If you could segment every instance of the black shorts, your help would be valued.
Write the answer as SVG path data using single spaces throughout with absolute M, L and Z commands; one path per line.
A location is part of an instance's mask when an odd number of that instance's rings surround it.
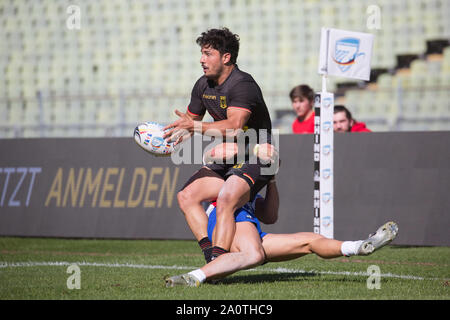
M 235 175 L 240 177 L 246 181 L 250 187 L 250 201 L 252 201 L 256 195 L 275 175 L 261 175 L 261 169 L 267 166 L 259 163 L 255 164 L 251 164 L 246 162 L 241 164 L 208 164 L 204 166 L 206 167 L 220 176 L 225 180 L 230 176 Z

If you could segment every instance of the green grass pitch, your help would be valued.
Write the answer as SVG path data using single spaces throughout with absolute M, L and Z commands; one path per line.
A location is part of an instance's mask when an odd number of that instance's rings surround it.
M 271 263 L 249 270 L 238 272 L 215 285 L 205 284 L 197 288 L 165 288 L 163 277 L 187 272 L 203 265 L 203 255 L 195 241 L 154 240 L 109 240 L 0 237 L 0 300 L 20 299 L 95 299 L 208 300 L 241 300 L 354 299 L 397 299 L 446 300 L 450 299 L 450 247 L 414 247 L 388 246 L 367 257 L 356 257 L 325 260 L 313 255 L 282 263 Z M 66 282 L 72 274 L 66 271 L 71 264 L 77 264 L 80 269 L 80 289 L 69 289 Z M 379 289 L 368 289 L 368 266 L 376 265 L 381 271 Z

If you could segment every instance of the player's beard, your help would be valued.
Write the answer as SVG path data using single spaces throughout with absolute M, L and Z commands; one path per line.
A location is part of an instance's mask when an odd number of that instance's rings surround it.
M 223 66 L 219 65 L 216 68 L 212 69 L 211 70 L 211 66 L 210 68 L 209 66 L 207 71 L 211 71 L 209 73 L 205 73 L 205 76 L 210 80 L 216 81 L 216 83 L 223 72 L 224 69 Z

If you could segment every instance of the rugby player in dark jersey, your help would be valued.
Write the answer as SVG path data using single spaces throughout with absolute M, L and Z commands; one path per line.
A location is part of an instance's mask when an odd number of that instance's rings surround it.
M 201 57 L 200 61 L 204 74 L 196 83 L 193 88 L 189 105 L 186 113 L 175 110 L 180 119 L 167 126 L 166 139 L 180 141 L 180 132 L 208 134 L 214 130 L 214 137 L 219 132 L 225 142 L 227 136 L 236 138 L 245 130 L 256 130 L 257 143 L 271 143 L 271 120 L 260 89 L 251 75 L 240 70 L 236 64 L 239 48 L 239 37 L 224 27 L 223 29 L 212 29 L 202 33 L 196 42 L 201 48 Z M 229 164 L 207 164 L 191 177 L 177 196 L 180 207 L 184 214 L 189 226 L 203 251 L 208 262 L 212 259 L 230 250 L 236 227 L 234 219 L 234 211 L 253 199 L 274 175 L 263 172 L 265 165 L 258 160 L 256 164 L 247 160 L 242 162 Z M 202 201 L 211 201 L 217 198 L 217 225 L 211 243 L 208 238 L 207 229 L 208 219 L 202 205 Z M 201 122 L 207 110 L 215 122 Z

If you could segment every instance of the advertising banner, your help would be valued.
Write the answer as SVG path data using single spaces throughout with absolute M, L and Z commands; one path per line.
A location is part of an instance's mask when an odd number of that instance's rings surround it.
M 174 164 L 169 157 L 153 157 L 136 145 L 132 138 L 75 138 L 71 139 L 0 139 L 0 236 L 147 239 L 194 239 L 177 202 L 177 193 L 201 164 Z M 334 180 L 334 238 L 341 240 L 353 240 L 364 239 L 384 223 L 392 220 L 399 224 L 399 234 L 393 244 L 412 245 L 450 245 L 450 203 L 448 193 L 450 182 L 450 147 L 450 132 L 406 132 L 397 133 L 334 134 L 334 169 L 321 173 L 324 179 L 329 173 Z M 272 225 L 262 225 L 263 231 L 278 233 L 313 232 L 311 220 L 311 208 L 313 172 L 311 165 L 314 156 L 312 135 L 281 135 L 279 148 L 282 164 L 277 175 L 280 204 L 278 221 Z

